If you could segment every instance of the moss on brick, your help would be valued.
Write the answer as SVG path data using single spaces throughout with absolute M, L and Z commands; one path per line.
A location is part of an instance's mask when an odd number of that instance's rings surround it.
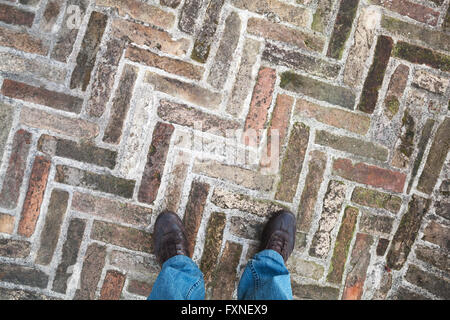
M 355 101 L 355 95 L 351 90 L 343 87 L 333 85 L 294 73 L 290 71 L 285 71 L 280 76 L 280 87 L 284 89 L 303 94 L 314 98 L 320 100 L 326 101 L 332 104 L 339 105 L 345 108 L 353 109 Z
M 191 54 L 191 58 L 196 61 L 201 63 L 205 63 L 209 55 L 210 48 L 210 44 L 206 45 L 204 41 L 196 41 L 193 49 Z
M 357 208 L 349 206 L 347 206 L 344 212 L 344 215 L 341 226 L 338 233 L 335 244 L 327 278 L 327 281 L 334 283 L 341 283 L 345 265 L 348 255 L 351 241 L 354 235 L 358 213 L 359 212 Z
M 396 115 L 399 109 L 400 103 L 396 96 L 390 96 L 388 98 L 387 96 L 385 103 L 386 107 L 386 111 L 387 111 L 386 115 L 391 119 Z
M 404 134 L 402 134 L 400 138 L 401 142 L 400 146 L 399 147 L 399 151 L 405 155 L 408 159 L 410 157 L 413 151 L 414 132 L 415 126 L 415 122 L 413 118 L 409 113 L 408 110 L 405 110 L 404 115 L 402 119 L 402 126 L 404 129 Z
M 313 21 L 310 29 L 323 33 L 326 31 L 328 24 L 332 22 L 331 19 L 331 15 L 333 7 L 333 0 L 319 0 L 318 2 L 318 6 L 313 16 Z M 304 4 L 304 1 L 301 1 L 297 0 L 297 4 L 298 3 Z
M 210 279 L 211 274 L 215 266 L 221 249 L 223 232 L 225 227 L 226 221 L 226 217 L 224 213 L 220 212 L 217 212 L 212 214 L 208 222 L 208 225 L 206 231 L 205 241 L 203 253 L 201 261 L 200 268 L 204 275 L 205 282 L 207 283 Z
M 352 194 L 351 200 L 356 203 L 365 206 L 383 209 L 385 209 L 391 212 L 395 213 L 399 211 L 402 201 L 400 197 L 392 195 L 378 191 L 361 187 L 356 187 Z
M 423 170 L 418 182 L 417 186 L 417 190 L 429 194 L 431 194 L 436 183 L 445 161 L 447 153 L 450 147 L 450 117 L 446 117 L 442 123 L 439 126 L 436 132 L 434 140 L 429 151 L 427 159 Z
M 328 49 L 327 56 L 337 59 L 341 59 L 345 47 L 345 43 L 349 36 L 352 26 L 353 21 L 355 17 L 357 8 L 360 0 L 342 0 L 340 6 L 337 16 L 333 32 L 331 37 L 330 42 Z
M 412 63 L 423 64 L 427 65 L 433 68 L 439 69 L 443 71 L 450 71 L 450 56 L 436 52 L 436 51 L 401 41 L 399 41 L 395 46 L 393 52 L 393 56 L 412 62 Z
M 384 36 L 379 36 L 376 46 L 374 58 L 367 77 L 364 84 L 360 102 L 358 105 L 358 109 L 367 113 L 371 113 L 374 111 L 378 98 L 379 90 L 381 87 L 392 49 L 393 41 L 390 37 Z
M 447 10 L 446 17 L 445 15 L 444 21 L 442 27 L 445 32 L 450 32 L 450 6 Z
M 82 184 L 87 187 L 91 187 L 97 190 L 118 195 L 126 198 L 130 198 L 132 197 L 135 184 L 135 181 L 131 180 L 128 180 L 108 175 L 101 175 L 90 172 L 84 172 L 83 176 L 81 180 Z
M 392 241 L 386 260 L 388 267 L 397 270 L 401 269 L 408 257 L 409 253 L 416 238 L 420 227 L 422 219 L 428 210 L 430 203 L 430 199 L 427 199 L 414 195 L 410 201 L 408 211 L 403 215 Z

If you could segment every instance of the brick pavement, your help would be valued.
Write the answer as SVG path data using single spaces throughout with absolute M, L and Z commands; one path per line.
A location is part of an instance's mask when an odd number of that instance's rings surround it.
M 450 299 L 449 249 L 450 107 L 450 0 L 31 0 L 0 0 L 0 299 L 145 299 L 159 271 L 152 248 L 153 222 L 163 208 L 177 212 L 186 225 L 193 258 L 205 274 L 208 299 L 236 298 L 236 285 L 248 259 L 256 252 L 261 229 L 271 212 L 285 206 L 297 215 L 297 244 L 288 264 L 292 277 L 293 292 L 297 299 Z

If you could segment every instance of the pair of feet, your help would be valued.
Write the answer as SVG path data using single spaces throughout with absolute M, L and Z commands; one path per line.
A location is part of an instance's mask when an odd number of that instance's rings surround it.
M 183 224 L 179 217 L 174 212 L 165 211 L 159 215 L 155 223 L 153 238 L 154 242 L 155 253 L 161 265 L 170 258 L 177 255 L 183 255 L 190 256 L 190 254 Z M 295 216 L 290 212 L 282 210 L 275 213 L 269 220 L 265 226 L 262 235 L 260 250 L 270 249 L 279 253 L 286 262 L 293 250 L 295 242 L 295 235 L 296 223 Z

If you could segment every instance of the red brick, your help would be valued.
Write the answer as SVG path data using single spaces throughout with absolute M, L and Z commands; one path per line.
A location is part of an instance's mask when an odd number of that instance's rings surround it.
M 85 15 L 90 2 L 89 0 L 68 0 L 65 8 L 69 8 L 69 6 L 76 6 L 78 7 L 77 11 L 73 10 L 66 10 L 65 14 L 62 21 L 67 22 L 61 24 L 58 35 L 51 54 L 51 58 L 61 62 L 66 62 L 72 51 L 78 34 L 79 28 L 75 25 L 77 21 L 74 18 L 75 11 L 79 15 L 80 23 L 85 17 Z
M 49 1 L 46 6 L 42 19 L 40 26 L 40 30 L 41 30 L 48 33 L 53 31 L 52 30 L 55 24 L 61 9 L 62 2 L 58 0 L 59 1 Z
M 424 155 L 426 147 L 431 136 L 432 130 L 436 121 L 432 119 L 428 119 L 423 127 L 421 135 L 420 140 L 417 145 L 418 152 L 417 153 L 415 161 L 414 159 L 414 164 L 412 168 L 411 174 L 406 193 L 409 194 L 413 183 L 414 182 Z
M 389 241 L 388 239 L 380 238 L 378 242 L 377 249 L 376 247 L 376 252 L 377 256 L 384 256 L 385 252 L 386 252 L 387 248 L 389 245 Z
M 155 6 L 153 6 L 139 0 L 96 0 L 95 2 L 97 6 L 103 6 L 112 7 L 118 10 L 119 15 L 123 16 L 127 15 L 134 19 L 139 20 L 143 22 L 155 25 L 155 26 L 167 29 L 173 25 L 175 18 L 174 14 L 163 10 Z
M 426 262 L 431 265 L 444 271 L 449 272 L 450 270 L 450 256 L 448 255 L 446 250 L 436 248 L 419 245 L 416 248 L 415 253 L 416 257 L 421 260 Z
M 184 32 L 192 35 L 195 30 L 196 20 L 198 17 L 201 8 L 204 3 L 202 0 L 188 0 L 190 1 L 185 1 L 181 10 L 180 15 L 178 26 L 179 29 Z
M 390 57 L 393 45 L 393 39 L 387 36 L 379 36 L 376 45 L 373 61 L 368 74 L 364 83 L 360 101 L 357 107 L 357 109 L 370 114 L 373 113 L 377 102 L 379 93 Z
M 334 105 L 338 105 L 353 111 L 355 102 L 355 95 L 353 91 L 345 87 L 335 85 L 306 76 L 290 71 L 285 71 L 280 74 L 280 87 L 283 89 L 314 98 L 315 99 L 327 102 Z
M 235 166 L 224 164 L 218 161 L 212 160 L 206 160 L 204 161 L 197 159 L 194 163 L 192 171 L 195 173 L 199 173 L 211 177 L 218 179 L 230 181 L 234 183 L 250 189 L 269 191 L 272 191 L 275 175 L 261 174 L 260 172 Z
M 0 239 L 0 256 L 4 257 L 13 258 L 26 258 L 30 253 L 31 247 L 31 243 L 27 241 L 10 239 L 5 238 L 5 239 L 1 238 L 3 239 Z
M 341 67 L 337 63 L 329 62 L 323 59 L 306 54 L 301 53 L 298 49 L 285 49 L 271 43 L 267 43 L 262 54 L 262 60 L 267 61 L 274 65 L 283 66 L 310 73 L 312 75 L 329 79 L 335 79 L 338 75 Z
M 133 294 L 136 294 L 142 296 L 147 297 L 150 295 L 153 285 L 149 283 L 142 281 L 131 279 L 133 280 L 129 280 L 127 288 L 127 291 Z
M 59 84 L 64 83 L 67 70 L 59 66 L 52 65 L 50 61 L 45 62 L 40 59 L 36 59 L 33 57 L 29 58 L 25 57 L 20 52 L 14 53 L 4 51 L 0 53 L 0 68 L 5 75 L 10 75 L 16 77 L 18 76 L 22 79 L 44 79 Z
M 0 213 L 0 233 L 3 233 L 12 234 L 14 230 L 14 224 L 15 220 L 14 216 L 13 216 L 6 214 Z
M 46 55 L 48 51 L 48 44 L 43 40 L 25 32 L 19 31 L 15 31 L 3 28 L 0 27 L 0 45 L 10 47 L 19 50 L 31 53 L 42 55 Z
M 294 280 L 292 283 L 292 289 L 294 297 L 303 300 L 337 300 L 339 296 L 339 289 L 332 287 L 327 287 L 311 284 L 299 284 Z
M 238 13 L 232 11 L 225 20 L 225 26 L 221 40 L 216 54 L 214 58 L 214 62 L 211 66 L 207 81 L 210 85 L 219 90 L 222 90 L 228 78 L 230 66 L 234 59 L 237 46 L 240 38 L 241 20 Z
M 397 213 L 401 208 L 402 200 L 400 197 L 370 189 L 360 187 L 356 187 L 352 194 L 351 200 L 356 203 L 360 205 L 374 208 L 385 209 L 393 213 Z
M 414 195 L 413 195 L 409 203 L 407 212 L 402 217 L 392 241 L 386 260 L 388 267 L 397 270 L 401 269 L 406 261 L 419 231 L 423 217 L 427 212 L 431 201 Z
M 294 114 L 307 118 L 312 118 L 325 124 L 350 131 L 359 134 L 364 135 L 368 130 L 370 126 L 370 118 L 364 115 L 335 108 L 325 107 L 318 105 L 302 99 L 297 99 Z
M 155 91 L 159 91 L 183 100 L 192 104 L 204 107 L 208 109 L 215 110 L 219 108 L 222 98 L 222 94 L 218 92 L 214 92 L 199 85 L 159 75 L 148 71 L 145 76 L 145 82 L 149 83 L 153 86 Z
M 206 286 L 209 283 L 212 271 L 213 271 L 215 266 L 222 246 L 223 236 L 223 232 L 225 228 L 226 222 L 226 217 L 224 213 L 220 212 L 212 213 L 208 223 L 206 231 L 204 248 L 201 260 L 200 268 L 204 275 L 205 282 Z
M 417 185 L 418 190 L 430 195 L 437 181 L 440 172 L 445 161 L 446 156 L 448 151 L 450 147 L 450 117 L 446 117 L 443 122 L 439 125 L 434 139 L 428 154 L 428 157 Z
M 142 49 L 137 47 L 131 46 L 126 50 L 125 57 L 130 60 L 139 63 L 144 64 L 148 66 L 161 69 L 167 72 L 179 75 L 190 79 L 199 80 L 201 79 L 204 71 L 204 68 L 184 61 L 161 56 L 150 51 Z
M 170 141 L 174 129 L 173 125 L 158 122 L 153 132 L 152 140 L 147 157 L 147 161 L 142 178 L 141 185 L 139 189 L 138 198 L 139 202 L 151 203 L 155 200 L 158 192 L 165 164 Z
M 113 223 L 95 220 L 93 224 L 90 237 L 95 240 L 100 241 L 129 249 L 130 250 L 139 251 L 149 253 L 153 253 L 152 246 L 153 248 L 153 242 L 151 234 L 139 229 L 121 226 Z
M 366 184 L 376 187 L 382 188 L 389 191 L 402 192 L 405 183 L 406 175 L 402 173 L 381 168 L 363 163 L 357 163 L 353 165 L 351 160 L 347 159 L 336 159 L 333 164 L 333 174 L 336 174 L 346 179 L 354 181 L 359 183 Z
M 298 6 L 286 3 L 287 2 L 276 0 L 231 0 L 231 5 L 241 9 L 250 11 L 261 14 L 268 14 L 273 15 L 276 19 L 302 27 L 306 28 L 309 21 L 310 12 L 308 9 Z
M 330 180 L 328 186 L 323 202 L 323 207 L 318 226 L 311 243 L 309 253 L 312 256 L 324 259 L 326 259 L 331 248 L 333 238 L 332 237 L 332 230 L 337 227 L 339 223 L 338 219 L 344 202 L 347 188 L 345 184 L 342 181 Z
M 19 222 L 18 233 L 29 238 L 34 232 L 37 220 L 38 220 L 46 186 L 51 164 L 50 160 L 41 156 L 37 156 L 34 161 L 29 183 L 28 189 L 24 203 L 20 221 Z
M 356 241 L 353 248 L 350 262 L 347 268 L 351 271 L 347 275 L 345 283 L 345 286 L 342 297 L 342 300 L 360 300 L 362 296 L 363 292 L 364 284 L 366 277 L 367 271 L 370 261 L 370 248 L 373 242 L 373 238 L 369 235 L 358 233 L 356 237 Z
M 5 103 L 0 102 L 0 122 L 3 124 L 0 128 L 0 159 L 3 159 L 4 152 L 6 147 L 9 133 L 13 124 L 15 107 Z M 0 54 L 0 68 L 3 69 L 2 64 L 7 65 L 11 64 L 9 60 L 12 57 L 9 55 L 5 56 Z
M 361 8 L 352 41 L 352 45 L 349 50 L 345 63 L 345 68 L 343 78 L 343 82 L 350 87 L 354 89 L 359 88 L 365 76 L 365 65 L 370 55 L 373 42 L 376 41 L 375 35 L 378 28 L 378 23 L 381 17 L 381 12 L 376 6 L 369 6 Z M 320 3 L 324 4 L 328 2 L 332 4 L 334 0 L 320 0 Z M 325 9 L 330 11 L 332 14 L 333 6 L 329 5 L 329 8 Z M 332 22 L 334 19 L 328 19 Z M 317 10 L 314 19 L 315 21 Z
M 392 297 L 392 300 L 430 300 L 430 298 L 416 292 L 410 291 L 412 290 L 405 288 L 407 287 L 399 287 Z
M 3 282 L 7 282 L 21 285 L 37 287 L 42 289 L 47 287 L 49 276 L 44 272 L 36 268 L 32 267 L 15 264 L 7 264 L 1 261 L 0 266 L 0 280 Z
M 450 282 L 444 277 L 440 277 L 433 274 L 425 271 L 414 265 L 410 265 L 404 278 L 409 282 L 415 285 L 423 288 L 434 294 L 443 298 L 446 300 L 450 299 Z
M 216 31 L 219 21 L 219 17 L 222 7 L 224 3 L 224 0 L 217 0 L 208 2 L 204 18 L 203 24 L 200 30 L 197 34 L 191 56 L 191 58 L 201 63 L 205 63 L 208 57 L 210 50 L 211 45 L 215 39 L 214 34 L 215 36 Z
M 309 127 L 302 123 L 295 123 L 292 128 L 286 152 L 282 163 L 282 167 L 280 171 L 280 179 L 275 197 L 275 199 L 287 202 L 291 202 L 296 193 L 298 181 L 302 168 L 309 139 Z
M 405 0 L 391 0 L 387 1 L 381 0 L 369 0 L 373 4 L 380 5 L 388 9 L 398 13 L 402 15 L 407 16 L 417 21 L 429 24 L 433 26 L 436 26 L 439 16 L 439 12 L 427 7 L 417 3 Z
M 197 109 L 184 104 L 181 104 L 166 100 L 160 100 L 159 106 L 157 111 L 158 115 L 162 120 L 199 130 L 216 135 L 226 136 L 228 130 L 234 130 L 238 129 L 242 126 L 239 122 L 219 117 L 210 113 L 203 112 Z
M 395 70 L 390 80 L 388 89 L 384 103 L 385 113 L 390 119 L 397 114 L 399 107 L 406 85 L 408 79 L 409 71 L 409 67 L 405 65 L 400 64 Z
M 83 100 L 80 98 L 72 96 L 66 94 L 32 86 L 24 83 L 14 81 L 14 80 L 5 79 L 3 83 L 1 91 L 3 95 L 13 98 L 22 100 L 38 104 L 49 106 L 53 108 L 70 112 L 78 113 L 81 111 Z
M 384 147 L 377 144 L 360 139 L 347 136 L 336 135 L 324 130 L 316 130 L 315 140 L 314 143 L 320 145 L 338 150 L 358 156 L 375 159 L 383 162 L 387 161 L 388 155 L 388 149 Z
M 279 139 L 279 148 L 278 152 L 281 157 L 281 148 L 284 144 L 286 136 L 288 130 L 292 107 L 294 101 L 293 97 L 283 94 L 279 94 L 276 100 L 276 104 L 274 110 L 272 114 L 272 118 L 270 122 L 270 126 L 267 133 L 267 143 L 265 149 L 262 154 L 262 159 L 260 165 L 264 167 L 273 165 L 272 161 L 277 161 L 280 159 L 272 159 L 271 149 L 272 147 L 272 130 L 277 130 Z
M 236 79 L 234 83 L 230 98 L 227 104 L 226 109 L 228 113 L 236 117 L 240 116 L 244 109 L 245 101 L 251 90 L 251 85 L 254 78 L 252 74 L 252 67 L 256 64 L 261 44 L 260 42 L 246 37 L 242 50 L 242 54 L 239 69 L 237 72 Z
M 86 226 L 86 220 L 77 218 L 72 218 L 69 223 L 67 231 L 66 240 L 62 248 L 62 254 L 58 265 L 53 283 L 52 290 L 61 293 L 66 293 L 68 285 L 68 280 L 72 277 L 74 270 L 73 265 L 75 265 L 77 260 L 80 249 L 81 244 Z
M 119 272 L 112 270 L 108 270 L 106 274 L 100 295 L 100 300 L 119 300 L 121 295 L 125 280 L 125 276 Z
M 167 209 L 173 212 L 177 212 L 179 207 L 182 195 L 184 185 L 188 172 L 190 160 L 191 155 L 182 151 L 178 151 L 175 157 L 174 163 L 169 173 L 168 184 L 166 188 L 166 193 L 164 199 Z
M 315 150 L 310 153 L 310 158 L 308 162 L 308 173 L 306 177 L 305 182 L 298 209 L 298 217 L 297 228 L 301 231 L 308 232 L 310 228 L 312 220 L 314 216 L 315 208 L 319 189 L 322 182 L 327 160 L 325 153 Z
M 116 201 L 101 197 L 92 196 L 92 195 L 75 192 L 72 199 L 72 209 L 87 214 L 114 222 L 129 224 L 138 227 L 144 228 L 149 225 L 152 212 L 152 209 L 139 206 L 133 204 Z
M 100 48 L 100 44 L 107 22 L 108 17 L 100 12 L 93 11 L 90 17 L 85 35 L 82 42 L 80 51 L 77 56 L 76 65 L 72 74 L 70 84 L 70 88 L 81 88 L 82 91 L 85 91 L 89 83 L 91 75 L 96 59 L 97 54 Z
M 357 9 L 359 4 L 359 0 L 341 0 L 336 18 L 334 27 L 333 32 L 331 36 L 327 52 L 327 56 L 333 58 L 337 59 L 341 59 L 344 50 L 345 44 L 349 36 L 351 31 L 354 18 L 355 18 Z
M 62 223 L 65 216 L 68 204 L 69 193 L 65 191 L 54 189 L 51 194 L 49 203 L 45 217 L 45 223 L 41 233 L 39 250 L 36 255 L 36 264 L 49 265 L 51 261 L 58 242 L 58 240 L 61 230 Z
M 237 270 L 242 252 L 242 245 L 234 242 L 227 241 L 219 263 L 217 267 L 212 276 L 212 279 L 208 287 L 208 291 L 211 290 L 211 299 L 216 300 L 231 300 L 235 287 L 236 282 Z
M 273 202 L 268 200 L 258 199 L 239 193 L 232 192 L 228 190 L 220 188 L 215 188 L 214 192 L 211 198 L 211 202 L 217 206 L 226 209 L 236 209 L 245 212 L 253 214 L 257 216 L 266 218 L 270 216 L 272 213 L 286 208 L 276 202 Z
M 106 167 L 113 169 L 116 164 L 117 152 L 102 148 L 97 147 L 91 142 L 86 142 L 82 140 L 78 143 L 74 141 L 55 137 L 44 134 L 39 138 L 37 146 L 38 150 L 48 155 L 72 159 L 81 162 L 85 162 L 90 164 L 94 164 L 98 166 Z
M 450 56 L 446 54 L 420 46 L 406 42 L 402 41 L 398 41 L 395 46 L 392 54 L 394 57 L 409 61 L 409 62 L 417 64 L 423 64 L 446 72 L 450 71 Z
M 112 103 L 109 121 L 104 134 L 103 141 L 107 143 L 116 144 L 120 143 L 120 138 L 121 140 L 124 125 L 130 106 L 133 93 L 133 89 L 137 78 L 138 68 L 127 64 L 124 66 L 119 85 L 115 93 L 114 99 Z
M 394 220 L 392 217 L 376 214 L 372 214 L 368 212 L 363 212 L 359 222 L 359 231 L 370 234 L 376 236 L 380 236 L 389 237 L 392 229 Z
M 91 300 L 95 298 L 95 294 L 97 287 L 99 281 L 101 276 L 102 270 L 105 264 L 106 252 L 106 247 L 100 245 L 96 243 L 91 243 L 88 248 L 86 252 L 80 277 L 80 285 L 76 292 L 74 299 L 81 300 Z
M 422 239 L 440 246 L 448 251 L 450 250 L 450 228 L 438 223 L 434 221 L 431 221 L 426 227 L 424 231 L 424 235 Z
M 55 181 L 57 182 L 78 187 L 87 188 L 112 194 L 126 198 L 132 198 L 135 186 L 135 180 L 130 180 L 107 174 L 99 174 L 92 172 L 83 170 L 73 167 L 62 165 L 56 165 Z
M 184 218 L 183 220 L 186 231 L 186 236 L 188 241 L 189 247 L 189 251 L 191 258 L 194 251 L 198 231 L 203 217 L 204 208 L 206 204 L 206 200 L 209 190 L 209 185 L 198 181 L 193 181 L 190 192 L 188 202 L 186 206 Z
M 47 130 L 77 138 L 91 139 L 99 134 L 99 126 L 92 122 L 77 118 L 71 118 L 46 112 L 41 110 L 23 107 L 20 113 L 20 123 L 24 125 L 45 130 Z
M 185 38 L 181 38 L 175 41 L 170 34 L 164 31 L 161 31 L 155 28 L 149 27 L 136 23 L 121 19 L 115 19 L 112 23 L 112 34 L 119 39 L 125 39 L 139 45 L 144 45 L 150 48 L 153 48 L 172 55 L 182 56 L 185 55 L 189 47 L 189 41 Z
M 160 4 L 166 6 L 173 8 L 175 8 L 180 4 L 181 0 L 160 0 Z
M 344 212 L 344 214 L 338 234 L 336 240 L 332 258 L 328 275 L 326 280 L 332 283 L 340 284 L 341 283 L 347 257 L 351 241 L 353 237 L 354 232 L 358 215 L 358 209 L 351 207 L 347 207 Z
M 35 14 L 31 12 L 24 11 L 9 5 L 0 4 L 0 21 L 10 24 L 30 27 L 32 26 Z
M 97 68 L 95 73 L 91 87 L 91 93 L 86 106 L 86 109 L 90 117 L 98 118 L 102 116 L 105 110 L 111 94 L 114 84 L 115 77 L 117 72 L 117 66 L 113 66 L 109 64 L 105 63 L 100 63 Z
M 276 72 L 274 69 L 262 67 L 259 71 L 257 81 L 254 88 L 250 108 L 245 121 L 244 130 L 254 129 L 258 138 L 260 133 L 259 130 L 263 129 L 268 117 L 268 111 L 271 105 L 273 92 L 276 79 Z M 256 146 L 254 142 L 245 139 L 244 144 L 252 146 Z M 259 139 L 255 142 L 259 144 Z
M 26 162 L 31 144 L 31 133 L 21 129 L 15 133 L 13 141 L 12 148 L 7 170 L 3 182 L 3 186 L 0 195 L 0 206 L 9 209 L 13 209 L 17 206 L 17 202 L 19 197 L 19 193 L 22 183 L 26 166 Z
M 272 22 L 265 20 L 267 19 L 250 18 L 247 23 L 247 32 L 251 34 L 259 36 L 265 39 L 270 39 L 291 44 L 303 49 L 309 49 L 315 51 L 321 51 L 324 45 L 324 39 L 317 35 L 307 33 Z

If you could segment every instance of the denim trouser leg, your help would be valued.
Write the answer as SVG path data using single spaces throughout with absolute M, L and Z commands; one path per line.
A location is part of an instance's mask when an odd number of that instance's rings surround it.
M 292 300 L 292 292 L 289 272 L 285 266 L 282 256 L 273 250 L 265 250 L 255 255 L 255 257 L 249 261 L 240 281 L 238 288 L 238 300 Z M 203 275 L 197 266 L 189 257 L 178 255 L 169 259 L 163 264 L 162 269 L 155 282 L 151 293 L 148 300 L 203 300 L 205 297 L 205 292 Z
M 204 300 L 205 296 L 205 288 L 203 274 L 194 262 L 189 257 L 182 255 L 178 255 L 169 259 L 163 264 L 162 269 L 155 282 L 148 300 Z
M 293 300 L 292 291 L 289 272 L 286 267 L 282 256 L 274 250 L 263 250 L 254 256 L 254 258 L 249 261 L 242 275 L 238 288 L 238 300 Z

